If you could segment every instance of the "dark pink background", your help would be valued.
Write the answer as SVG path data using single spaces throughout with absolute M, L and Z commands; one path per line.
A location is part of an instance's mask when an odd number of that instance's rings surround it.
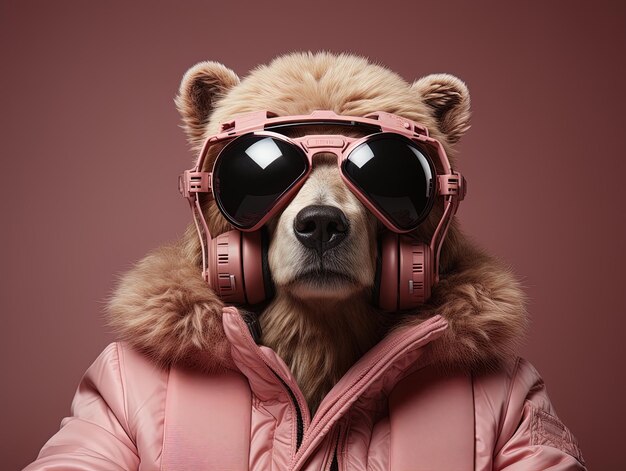
M 382 2 L 376 7 L 336 0 L 331 2 L 285 2 L 283 6 L 233 2 L 2 2 L 0 7 L 1 89 L 1 207 L 4 220 L 2 235 L 1 334 L 2 386 L 0 390 L 2 469 L 16 469 L 33 460 L 46 440 L 58 430 L 82 374 L 113 336 L 102 324 L 102 306 L 117 276 L 152 248 L 180 235 L 191 217 L 176 189 L 177 174 L 192 162 L 173 100 L 183 73 L 198 60 L 219 60 L 243 76 L 252 68 L 283 52 L 303 50 L 352 51 L 388 66 L 409 80 L 434 72 L 454 73 L 468 83 L 473 103 L 473 127 L 460 143 L 460 165 L 469 182 L 469 195 L 458 214 L 467 233 L 510 263 L 523 280 L 531 299 L 532 329 L 523 353 L 543 374 L 556 410 L 577 437 L 590 469 L 617 469 L 623 462 L 625 376 L 624 225 L 624 142 L 626 11 L 622 2 L 536 2 L 533 8 L 510 2 Z

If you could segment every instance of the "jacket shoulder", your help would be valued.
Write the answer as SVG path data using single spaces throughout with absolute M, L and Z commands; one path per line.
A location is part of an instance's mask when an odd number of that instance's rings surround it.
M 111 343 L 108 347 L 115 348 L 119 360 L 121 381 L 125 393 L 129 411 L 136 410 L 146 405 L 146 401 L 151 400 L 158 403 L 159 398 L 164 401 L 166 392 L 169 374 L 169 370 L 162 367 L 153 361 L 148 355 L 136 350 L 127 343 L 123 341 Z
M 158 404 L 160 398 L 164 402 L 167 386 L 169 371 L 157 365 L 145 354 L 137 351 L 124 341 L 116 341 L 108 344 L 99 355 L 90 367 L 88 371 L 97 377 L 106 375 L 111 380 L 101 381 L 97 385 L 99 389 L 115 388 L 118 395 L 123 396 L 124 408 L 125 415 L 128 419 L 130 429 L 135 429 L 132 422 L 135 411 L 145 406 L 148 400 Z
M 140 374 L 143 372 L 149 372 L 151 377 L 155 374 L 160 375 L 167 375 L 170 368 L 165 368 L 151 358 L 149 354 L 139 351 L 134 347 L 125 341 L 115 341 L 117 342 L 112 342 L 105 348 L 115 348 L 121 364 L 125 371 Z
M 548 395 L 546 386 L 539 372 L 532 363 L 523 357 L 518 356 L 496 371 L 473 376 L 473 380 L 477 439 L 493 444 L 493 448 L 489 454 L 493 456 L 494 469 L 505 469 L 514 449 L 530 455 L 530 450 L 535 450 L 537 458 L 550 455 L 553 460 L 564 463 L 571 462 L 573 467 L 568 469 L 584 469 L 584 461 L 578 444 L 574 436 L 557 415 Z
M 487 396 L 494 402 L 503 406 L 502 413 L 506 412 L 507 406 L 512 402 L 519 402 L 525 400 L 529 393 L 542 387 L 545 387 L 542 379 L 536 368 L 526 359 L 517 355 L 512 360 L 501 365 L 498 369 L 473 375 L 475 394 Z
M 148 355 L 136 350 L 123 340 L 109 344 L 105 350 L 110 349 L 115 352 L 119 366 L 119 376 L 124 397 L 125 414 L 130 434 L 142 456 L 142 460 L 158 462 L 162 447 L 162 440 L 164 429 L 166 400 L 170 370 L 159 367 Z
M 134 432 L 129 425 L 126 393 L 122 379 L 124 375 L 117 344 L 111 342 L 101 352 L 84 373 L 73 397 L 71 407 L 71 415 L 62 419 L 60 429 L 43 446 L 34 462 L 27 466 L 25 470 L 64 469 L 70 470 L 87 469 L 137 469 L 139 462 L 134 437 Z

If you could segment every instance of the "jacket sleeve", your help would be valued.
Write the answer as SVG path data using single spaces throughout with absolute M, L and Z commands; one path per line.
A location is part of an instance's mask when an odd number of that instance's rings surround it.
M 542 470 L 565 471 L 579 471 L 586 470 L 585 463 L 575 437 L 557 416 L 548 396 L 544 382 L 535 368 L 525 359 L 519 357 L 513 376 L 506 411 L 497 443 L 495 448 L 493 469 L 501 471 Z
M 23 471 L 58 470 L 107 470 L 137 470 L 139 463 L 136 447 L 128 425 L 123 378 L 119 359 L 117 343 L 111 343 L 102 352 L 84 374 L 77 389 L 71 405 L 71 416 L 62 419 L 60 430 L 46 442 L 35 461 L 26 467 Z

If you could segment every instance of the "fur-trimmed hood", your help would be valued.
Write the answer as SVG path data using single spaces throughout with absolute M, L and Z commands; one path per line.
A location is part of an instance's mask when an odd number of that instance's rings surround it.
M 177 365 L 209 372 L 231 367 L 230 347 L 222 326 L 222 309 L 224 304 L 202 279 L 200 267 L 194 259 L 186 255 L 181 243 L 174 243 L 157 249 L 150 253 L 120 278 L 105 310 L 106 322 L 120 338 L 136 349 L 146 354 L 162 367 Z M 518 346 L 525 336 L 528 320 L 525 305 L 526 299 L 519 282 L 507 266 L 467 241 L 462 242 L 457 230 L 453 232 L 458 240 L 448 241 L 448 263 L 427 304 L 411 313 L 399 314 L 392 329 L 416 326 L 433 315 L 439 314 L 447 320 L 449 326 L 441 337 L 430 344 L 428 353 L 430 360 L 446 368 L 458 368 L 473 371 L 495 368 L 503 363 L 514 359 Z

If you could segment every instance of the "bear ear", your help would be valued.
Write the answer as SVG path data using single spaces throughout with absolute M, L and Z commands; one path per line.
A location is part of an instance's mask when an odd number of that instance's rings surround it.
M 207 124 L 218 100 L 241 81 L 232 70 L 217 62 L 209 61 L 203 61 L 190 68 L 184 75 L 181 82 L 178 94 L 175 99 L 176 106 L 184 122 L 184 129 L 191 144 L 196 145 L 202 141 Z
M 465 83 L 458 78 L 450 74 L 431 74 L 414 82 L 411 87 L 420 95 L 423 102 L 432 110 L 432 114 L 436 119 L 440 131 L 447 136 L 448 143 L 455 144 L 469 128 L 470 108 L 470 100 L 468 88 Z

